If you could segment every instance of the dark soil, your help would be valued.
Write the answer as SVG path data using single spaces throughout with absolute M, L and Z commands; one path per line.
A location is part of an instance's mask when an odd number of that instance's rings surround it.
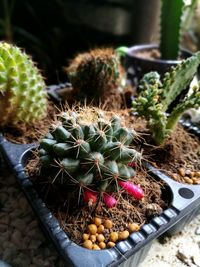
M 145 196 L 143 200 L 138 201 L 123 192 L 119 196 L 115 196 L 118 200 L 117 208 L 107 209 L 101 199 L 98 206 L 83 206 L 81 200 L 78 206 L 79 192 L 70 197 L 70 201 L 68 201 L 70 193 L 68 189 L 61 185 L 52 182 L 53 178 L 46 174 L 41 174 L 37 152 L 35 157 L 30 160 L 27 166 L 28 175 L 30 176 L 35 188 L 60 223 L 62 228 L 66 231 L 73 241 L 78 244 L 82 244 L 82 234 L 86 231 L 87 225 L 91 223 L 93 217 L 97 216 L 103 219 L 110 218 L 114 224 L 112 231 L 120 231 L 127 230 L 129 223 L 138 223 L 140 226 L 147 222 L 154 214 L 150 214 L 148 208 L 150 204 L 156 204 L 159 208 L 164 209 L 170 204 L 171 198 L 168 198 L 170 194 L 163 182 L 157 181 L 153 178 L 145 171 L 138 166 L 137 168 L 136 177 L 132 178 L 134 183 L 141 186 L 144 190 Z M 131 128 L 134 128 L 139 134 L 135 141 L 135 145 L 138 150 L 142 151 L 144 160 L 148 161 L 156 167 L 165 172 L 173 178 L 173 174 L 178 172 L 178 168 L 184 168 L 193 171 L 200 171 L 200 141 L 194 136 L 190 134 L 179 124 L 169 139 L 163 145 L 158 147 L 154 145 L 150 137 L 150 133 L 147 128 L 144 120 L 130 115 L 129 110 L 120 110 L 119 114 L 126 125 Z M 180 182 L 186 182 L 184 178 L 180 176 L 175 179 Z M 108 240 L 109 231 L 104 234 Z
M 131 196 L 123 192 L 119 194 L 115 193 L 113 196 L 119 201 L 117 207 L 110 209 L 106 208 L 105 204 L 100 200 L 99 204 L 95 206 L 84 206 L 81 200 L 78 206 L 79 192 L 70 197 L 69 196 L 71 191 L 62 184 L 52 183 L 52 177 L 48 177 L 48 175 L 41 175 L 37 155 L 33 159 L 28 162 L 27 169 L 28 175 L 30 176 L 36 190 L 54 215 L 59 221 L 61 226 L 75 243 L 80 244 L 82 243 L 82 236 L 94 217 L 99 217 L 102 219 L 109 219 L 113 222 L 113 226 L 112 230 L 117 232 L 121 231 L 128 230 L 128 223 L 138 223 L 140 226 L 149 221 L 152 217 L 161 213 L 163 209 L 167 208 L 169 205 L 171 200 L 169 191 L 164 183 L 164 182 L 157 180 L 149 175 L 148 172 L 138 167 L 136 173 L 136 177 L 132 178 L 133 183 L 141 186 L 144 190 L 145 196 L 142 200 L 136 200 Z M 157 209 L 153 213 L 149 208 L 151 204 L 156 205 Z M 107 243 L 109 235 L 109 230 L 105 230 L 104 234 Z
M 0 130 L 3 134 L 7 140 L 17 144 L 25 144 L 35 142 L 37 141 L 47 132 L 50 125 L 54 120 L 56 116 L 56 114 L 60 113 L 60 112 L 59 108 L 54 105 L 50 100 L 48 104 L 46 117 L 41 120 L 36 122 L 32 124 L 18 123 L 17 125 L 9 126 L 5 127 L 1 129 Z

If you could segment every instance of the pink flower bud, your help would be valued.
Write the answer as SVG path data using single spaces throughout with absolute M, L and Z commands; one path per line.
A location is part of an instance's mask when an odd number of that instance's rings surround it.
M 122 188 L 128 193 L 138 200 L 142 199 L 144 196 L 144 192 L 142 188 L 132 183 L 127 181 L 128 182 L 122 181 L 118 181 L 118 183 L 120 186 Z

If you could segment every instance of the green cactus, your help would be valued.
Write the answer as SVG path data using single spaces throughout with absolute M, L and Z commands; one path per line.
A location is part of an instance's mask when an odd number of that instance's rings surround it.
M 94 104 L 99 103 L 103 104 L 109 102 L 110 106 L 114 104 L 111 95 L 115 95 L 116 101 L 122 102 L 121 94 L 123 90 L 125 78 L 125 73 L 122 69 L 119 58 L 120 56 L 117 52 L 109 48 L 104 49 L 96 49 L 92 50 L 87 53 L 80 54 L 73 60 L 71 64 L 67 69 L 68 76 L 71 83 L 77 94 L 87 98 L 90 101 L 94 101 Z
M 177 59 L 179 50 L 179 44 L 181 37 L 181 27 L 182 17 L 185 5 L 183 0 L 162 0 L 161 3 L 161 17 L 160 42 L 160 46 L 161 58 L 164 59 Z
M 118 190 L 118 185 L 117 181 L 124 181 L 128 180 L 135 175 L 134 169 L 128 166 L 128 163 L 141 160 L 141 154 L 129 146 L 136 136 L 136 132 L 127 128 L 122 125 L 119 117 L 115 115 L 109 119 L 105 112 L 94 108 L 85 108 L 81 110 L 65 112 L 60 115 L 58 123 L 52 126 L 49 132 L 40 143 L 40 160 L 43 168 L 51 169 L 56 178 L 52 179 L 60 184 L 63 183 L 72 188 L 88 188 L 94 192 L 113 192 Z
M 173 67 L 169 73 L 166 73 L 162 81 L 160 79 L 160 75 L 156 72 L 151 72 L 145 75 L 144 76 L 140 83 L 140 93 L 137 99 L 133 101 L 133 106 L 134 110 L 138 112 L 139 116 L 144 116 L 147 120 L 154 139 L 157 145 L 162 144 L 167 137 L 171 134 L 178 122 L 183 112 L 190 108 L 198 108 L 200 105 L 200 91 L 199 86 L 193 87 L 191 92 L 184 97 L 177 106 L 173 108 L 171 114 L 167 115 L 166 111 L 169 106 L 182 91 L 189 85 L 193 78 L 195 74 L 200 63 L 200 52 L 197 52 L 195 55 L 184 61 L 175 67 Z
M 0 42 L 0 115 L 0 126 L 4 126 L 10 124 L 15 124 L 19 122 L 31 123 L 38 119 L 42 118 L 46 112 L 46 93 L 44 90 L 45 84 L 42 77 L 32 61 L 26 54 L 17 47 L 4 42 Z

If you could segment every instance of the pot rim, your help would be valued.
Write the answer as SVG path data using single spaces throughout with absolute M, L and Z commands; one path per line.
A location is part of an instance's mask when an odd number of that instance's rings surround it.
M 127 53 L 126 53 L 128 57 L 134 58 L 141 61 L 146 62 L 153 62 L 161 64 L 167 64 L 171 65 L 171 64 L 175 65 L 180 63 L 183 61 L 181 60 L 172 60 L 156 59 L 144 58 L 136 55 L 138 54 L 135 53 L 144 51 L 146 50 L 159 49 L 159 45 L 157 44 L 138 44 L 140 45 L 135 45 L 128 48 Z M 188 57 L 193 55 L 193 53 L 187 49 L 181 48 L 180 50 L 182 55 L 186 55 L 186 58 L 188 55 Z

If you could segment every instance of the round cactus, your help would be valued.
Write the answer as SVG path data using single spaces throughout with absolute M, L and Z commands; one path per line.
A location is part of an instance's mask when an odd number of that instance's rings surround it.
M 71 111 L 61 114 L 57 123 L 51 127 L 50 131 L 41 142 L 39 152 L 41 161 L 43 168 L 47 168 L 49 173 L 49 168 L 54 169 L 51 173 L 56 176 L 51 180 L 58 183 L 62 183 L 77 189 L 77 187 L 83 189 L 83 193 L 87 188 L 87 193 L 83 198 L 88 199 L 88 195 L 95 197 L 96 192 L 101 195 L 118 191 L 120 187 L 119 182 L 129 180 L 136 175 L 133 168 L 127 165 L 131 162 L 141 161 L 141 154 L 129 146 L 137 134 L 134 130 L 128 129 L 122 125 L 119 117 L 115 115 L 109 119 L 105 113 L 100 110 L 91 108 L 86 108 L 77 112 Z
M 71 83 L 76 93 L 80 96 L 87 97 L 88 100 L 98 105 L 99 103 L 113 106 L 118 104 L 120 108 L 122 101 L 121 93 L 123 93 L 123 87 L 122 85 L 125 80 L 124 77 L 125 74 L 121 67 L 118 54 L 114 50 L 110 48 L 104 49 L 96 49 L 92 50 L 87 53 L 80 54 L 72 61 L 71 65 L 67 68 L 67 72 Z
M 45 115 L 46 111 L 46 93 L 44 90 L 45 84 L 43 79 L 41 75 L 36 67 L 30 58 L 21 50 L 17 47 L 4 42 L 0 42 L 0 115 L 0 126 L 11 124 L 15 124 L 19 122 L 23 122 L 30 123 L 36 120 L 41 118 Z

